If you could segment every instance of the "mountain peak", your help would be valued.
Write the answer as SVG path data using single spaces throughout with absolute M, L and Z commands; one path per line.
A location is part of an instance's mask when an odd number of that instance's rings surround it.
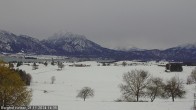
M 180 48 L 187 49 L 195 49 L 196 47 L 196 42 L 194 43 L 189 43 L 177 46 Z
M 8 31 L 2 30 L 0 28 L 0 34 L 3 35 L 12 35 L 14 34 Z
M 50 36 L 49 40 L 64 39 L 86 39 L 86 37 L 84 35 L 74 34 L 70 32 L 66 32 L 68 33 L 55 33 L 51 38 Z
M 68 32 L 69 33 L 61 34 L 63 33 L 54 34 L 52 38 L 51 36 L 48 40 L 44 40 L 41 42 L 49 47 L 53 48 L 52 49 L 60 51 L 61 54 L 74 53 L 82 53 L 82 52 L 86 54 L 87 53 L 91 53 L 91 54 L 93 53 L 102 51 L 104 49 L 101 46 L 89 40 L 83 35 L 75 34 Z

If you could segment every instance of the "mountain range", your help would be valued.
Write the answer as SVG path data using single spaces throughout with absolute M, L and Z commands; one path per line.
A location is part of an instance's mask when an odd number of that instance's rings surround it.
M 21 52 L 29 54 L 46 55 L 56 55 L 73 57 L 88 58 L 112 59 L 117 60 L 140 60 L 144 61 L 155 60 L 179 61 L 194 62 L 196 62 L 196 44 L 187 44 L 163 50 L 154 49 L 150 50 L 147 50 L 135 48 L 127 50 L 126 51 L 122 49 L 123 50 L 117 49 L 119 50 L 110 49 L 100 46 L 102 45 L 97 44 L 92 41 L 88 40 L 85 36 L 71 33 L 61 34 L 56 34 L 52 37 L 44 40 L 39 40 L 29 36 L 23 35 L 16 35 L 10 32 L 0 30 L 0 52 L 13 53 L 17 53 Z

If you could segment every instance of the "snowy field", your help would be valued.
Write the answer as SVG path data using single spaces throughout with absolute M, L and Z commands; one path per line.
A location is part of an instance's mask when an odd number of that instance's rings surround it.
M 183 80 L 185 84 L 187 77 L 195 67 L 183 67 L 183 72 L 174 72 L 166 73 L 164 67 L 159 66 L 151 64 L 147 65 L 127 66 L 126 67 L 120 66 L 96 66 L 99 65 L 95 62 L 82 62 L 83 64 L 92 65 L 89 67 L 70 67 L 71 63 L 64 63 L 65 67 L 61 71 L 57 71 L 58 67 L 56 65 L 54 66 L 51 65 L 45 66 L 43 64 L 39 64 L 39 69 L 35 70 L 32 70 L 32 66 L 25 65 L 18 67 L 23 70 L 32 75 L 32 82 L 30 87 L 33 91 L 33 95 L 31 105 L 58 105 L 59 110 L 189 110 L 193 107 L 194 101 L 193 93 L 196 92 L 195 85 L 188 85 L 184 84 L 186 89 L 187 93 L 184 99 L 177 99 L 173 103 L 171 99 L 160 99 L 156 98 L 154 102 L 150 102 L 150 99 L 146 98 L 147 102 L 115 102 L 116 99 L 120 98 L 121 95 L 119 85 L 122 81 L 122 75 L 127 72 L 131 70 L 138 69 L 142 69 L 147 71 L 154 77 L 162 77 L 165 81 L 169 79 L 174 76 L 176 76 Z M 85 103 L 82 99 L 76 98 L 78 90 L 86 86 L 88 86 L 94 89 L 95 93 L 95 96 L 86 100 Z M 51 83 L 51 76 L 55 76 L 56 80 L 53 85 Z M 48 91 L 45 94 L 44 91 Z

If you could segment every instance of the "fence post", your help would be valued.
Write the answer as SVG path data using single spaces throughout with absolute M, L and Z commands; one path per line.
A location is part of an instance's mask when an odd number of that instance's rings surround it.
M 196 110 L 196 93 L 194 93 L 194 105 L 193 110 Z

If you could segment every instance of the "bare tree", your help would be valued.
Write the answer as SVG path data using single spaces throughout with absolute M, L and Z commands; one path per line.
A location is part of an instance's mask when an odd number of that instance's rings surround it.
M 59 69 L 57 70 L 62 70 L 62 67 L 63 69 L 65 65 L 61 62 L 58 62 L 58 67 Z
M 188 85 L 189 84 L 193 84 L 195 82 L 192 77 L 191 75 L 187 77 L 187 81 L 186 84 Z
M 52 57 L 51 65 L 53 65 L 54 67 L 55 63 L 53 58 Z
M 108 65 L 104 62 L 103 61 L 102 66 L 106 66 Z
M 56 79 L 55 76 L 52 76 L 51 79 L 51 84 L 55 84 L 54 83 Z
M 44 61 L 44 65 L 47 66 L 48 65 L 47 60 L 45 63 Z
M 190 77 L 193 83 L 194 82 L 195 84 L 196 81 L 196 68 L 192 70 Z
M 34 70 L 38 69 L 38 65 L 34 62 L 32 66 L 32 70 Z
M 114 66 L 118 66 L 118 64 L 116 63 L 114 63 Z
M 157 96 L 161 96 L 163 94 L 164 90 L 163 91 L 164 84 L 162 79 L 160 78 L 151 78 L 150 81 L 150 83 L 147 87 L 147 96 L 150 97 L 152 103 L 154 101 Z
M 181 81 L 175 77 L 173 77 L 169 80 L 168 80 L 164 88 L 164 92 L 163 97 L 167 98 L 171 97 L 173 102 L 174 102 L 175 98 L 179 97 L 177 98 L 183 98 L 186 92 L 184 89 L 184 87 L 182 81 Z
M 122 66 L 126 66 L 127 64 L 124 60 L 122 63 Z
M 187 83 L 185 84 L 191 84 L 196 83 L 196 68 L 194 69 L 193 69 L 191 73 L 187 78 Z
M 133 70 L 129 72 L 124 74 L 123 76 L 123 80 L 124 84 L 121 84 L 120 87 L 123 97 L 127 97 L 125 98 L 130 99 L 130 97 L 136 98 L 137 103 L 138 102 L 140 97 L 144 96 L 145 95 L 144 90 L 148 85 L 149 83 L 149 79 L 148 81 L 149 76 L 150 76 L 148 72 L 143 70 Z M 126 99 L 125 100 L 126 102 Z
M 94 95 L 94 90 L 92 88 L 88 87 L 83 87 L 79 92 L 77 96 L 75 97 L 82 98 L 85 102 L 86 98 L 87 98 L 95 96 Z

